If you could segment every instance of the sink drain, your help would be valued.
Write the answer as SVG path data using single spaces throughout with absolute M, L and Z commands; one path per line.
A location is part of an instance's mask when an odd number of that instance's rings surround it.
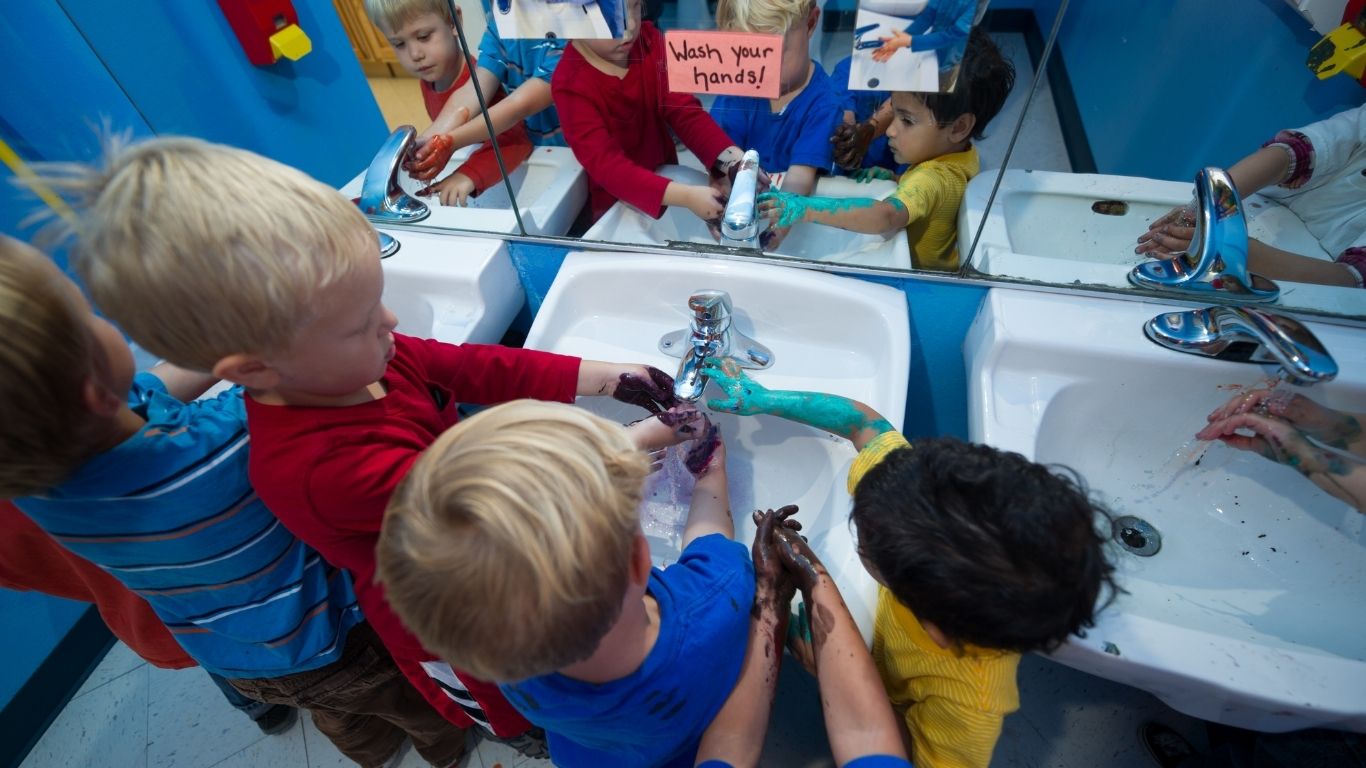
M 1156 528 L 1143 519 L 1133 516 L 1123 516 L 1114 520 L 1112 524 L 1112 535 L 1115 541 L 1129 552 L 1142 557 L 1149 557 L 1156 554 L 1161 549 L 1161 535 Z

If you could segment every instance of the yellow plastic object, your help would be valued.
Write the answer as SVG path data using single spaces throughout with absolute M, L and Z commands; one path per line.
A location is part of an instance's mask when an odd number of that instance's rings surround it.
M 299 59 L 310 52 L 312 48 L 311 41 L 301 28 L 295 24 L 290 24 L 271 35 L 269 39 L 273 55 L 277 61 L 282 56 L 294 61 Z
M 1340 72 L 1345 72 L 1354 79 L 1361 80 L 1366 72 L 1366 36 L 1350 23 L 1345 23 L 1330 33 L 1312 47 L 1307 63 L 1308 67 L 1313 70 L 1319 79 L 1325 79 Z
M 12 147 L 0 138 L 0 161 L 12 171 L 15 176 L 27 182 L 29 187 L 43 202 L 64 219 L 71 222 L 75 222 L 75 215 L 65 201 L 47 185 L 41 182 L 35 174 Z

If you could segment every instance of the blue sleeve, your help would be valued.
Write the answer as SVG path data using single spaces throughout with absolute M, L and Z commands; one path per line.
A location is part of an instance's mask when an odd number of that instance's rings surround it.
M 911 24 L 906 27 L 904 31 L 908 34 L 914 36 L 920 35 L 930 28 L 937 14 L 937 3 L 933 1 L 919 14 L 912 20 Z
M 478 55 L 478 67 L 488 70 L 496 76 L 500 82 L 505 82 L 508 70 L 507 61 L 507 51 L 496 33 L 494 24 L 490 23 L 480 41 Z
M 534 65 L 526 66 L 527 79 L 538 78 L 549 83 L 568 43 L 566 40 L 542 40 L 524 42 L 530 48 L 524 49 L 526 64 L 534 61 Z
M 130 407 L 136 408 L 145 407 L 152 397 L 157 394 L 170 395 L 164 383 L 155 375 L 147 371 L 135 373 L 128 395 L 127 401 Z
M 698 578 L 685 580 L 694 591 L 710 590 L 716 584 L 724 584 L 724 592 L 733 599 L 741 612 L 747 617 L 753 601 L 755 582 L 753 564 L 748 547 L 718 533 L 698 537 L 684 549 L 679 560 L 664 570 L 671 588 L 677 591 L 682 586 L 677 570 L 684 570 Z
M 907 31 L 913 36 L 911 50 L 916 52 L 943 49 L 965 40 L 970 33 L 975 16 L 976 6 L 974 2 L 962 2 L 959 7 L 951 9 L 945 13 L 944 23 L 935 26 L 935 30 L 928 34 L 921 34 L 916 38 L 916 33 Z M 957 15 L 950 16 L 950 12 Z
M 886 755 L 871 755 L 856 758 L 845 764 L 842 768 L 912 768 L 912 763 L 903 758 Z

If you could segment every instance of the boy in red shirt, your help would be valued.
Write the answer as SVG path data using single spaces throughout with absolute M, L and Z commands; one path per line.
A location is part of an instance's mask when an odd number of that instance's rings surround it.
M 449 97 L 468 81 L 475 61 L 468 66 L 457 39 L 456 26 L 461 21 L 459 8 L 455 20 L 451 19 L 447 0 L 365 0 L 365 9 L 371 21 L 387 39 L 405 70 L 419 79 L 424 104 L 430 118 L 435 120 Z M 452 174 L 431 185 L 427 190 L 438 195 L 442 205 L 466 206 L 470 199 L 502 179 L 493 144 L 486 144 L 477 150 Z M 519 122 L 497 136 L 496 143 L 509 174 L 521 165 L 531 153 L 532 145 L 523 124 Z M 448 145 L 407 168 L 414 178 L 430 181 L 443 170 L 453 151 L 449 136 L 437 135 L 430 140 Z M 501 87 L 495 93 L 484 93 L 495 104 L 504 96 Z
M 657 219 L 668 205 L 682 205 L 707 222 L 720 218 L 724 210 L 723 200 L 711 186 L 681 184 L 654 173 L 654 168 L 679 161 L 670 128 L 716 177 L 723 178 L 743 154 L 692 94 L 673 93 L 668 88 L 664 36 L 649 22 L 641 23 L 641 0 L 625 0 L 628 12 L 625 33 L 621 39 L 575 40 L 567 47 L 551 81 L 553 98 L 566 141 L 589 177 L 592 220 L 597 221 L 618 198 Z

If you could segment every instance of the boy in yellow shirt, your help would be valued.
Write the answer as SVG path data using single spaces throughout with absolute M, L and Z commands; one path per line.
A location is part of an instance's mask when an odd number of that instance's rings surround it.
M 1101 513 L 1075 481 L 1016 455 L 950 438 L 932 438 L 913 445 L 868 405 L 830 394 L 767 390 L 729 361 L 705 369 L 728 397 L 708 401 L 710 409 L 744 415 L 769 414 L 807 424 L 849 439 L 859 451 L 848 479 L 861 559 L 879 587 L 872 654 L 893 706 L 903 718 L 911 760 L 917 768 L 987 768 L 1005 716 L 1019 707 L 1016 671 L 1022 652 L 1057 648 L 1074 632 L 1093 624 L 1099 598 L 1116 590 L 1097 522 Z
M 969 39 L 956 89 L 950 93 L 894 92 L 891 97 L 892 121 L 886 132 L 889 148 L 897 162 L 911 165 L 901 176 L 896 190 L 885 199 L 812 197 L 781 191 L 766 192 L 758 198 L 760 212 L 778 227 L 787 227 L 805 220 L 867 234 L 889 234 L 903 227 L 907 230 L 913 268 L 955 272 L 960 265 L 956 244 L 957 215 L 968 181 L 980 171 L 980 159 L 971 139 L 980 139 L 987 124 L 1000 110 L 1014 82 L 1014 70 L 987 34 L 975 28 Z M 874 167 L 858 177 L 863 180 L 896 178 L 889 170 Z

